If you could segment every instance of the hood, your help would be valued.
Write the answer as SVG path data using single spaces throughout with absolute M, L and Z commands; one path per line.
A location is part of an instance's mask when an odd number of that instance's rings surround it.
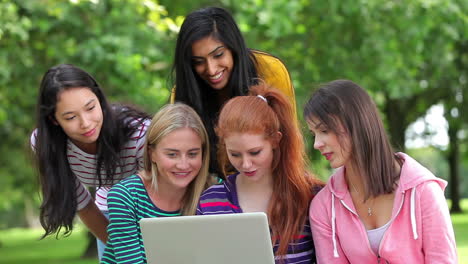
M 395 154 L 404 162 L 401 168 L 400 178 L 396 192 L 394 203 L 394 207 L 399 204 L 402 205 L 405 198 L 405 193 L 410 191 L 410 218 L 413 233 L 413 237 L 416 241 L 418 237 L 416 220 L 415 203 L 416 187 L 421 184 L 428 181 L 433 181 L 437 182 L 443 191 L 448 183 L 445 180 L 435 177 L 433 173 L 431 172 L 405 153 L 400 152 Z M 331 191 L 332 197 L 331 210 L 332 240 L 334 247 L 333 254 L 335 257 L 339 257 L 336 245 L 336 237 L 335 198 L 339 199 L 343 202 L 348 191 L 348 187 L 344 176 L 345 168 L 341 166 L 330 178 L 326 187 Z M 392 211 L 392 221 L 400 209 L 396 212 Z

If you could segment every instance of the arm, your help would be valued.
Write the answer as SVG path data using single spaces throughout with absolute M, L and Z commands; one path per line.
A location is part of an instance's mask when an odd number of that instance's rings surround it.
M 118 184 L 111 189 L 108 195 L 108 201 L 109 217 L 110 223 L 108 228 L 109 238 L 108 246 L 112 248 L 115 255 L 115 259 L 116 263 L 146 263 L 146 258 L 139 228 L 139 219 L 135 212 L 135 205 L 132 199 L 133 196 L 125 186 Z
M 337 235 L 335 235 L 336 241 L 336 246 L 337 252 L 339 257 L 334 257 L 333 235 L 332 234 L 331 217 L 326 207 L 327 204 L 323 198 L 327 198 L 328 196 L 322 194 L 317 196 L 312 200 L 309 212 L 309 218 L 311 227 L 312 235 L 314 242 L 317 260 L 317 264 L 340 263 L 346 264 L 349 263 L 344 253 L 341 248 L 339 239 Z
M 96 237 L 105 243 L 107 242 L 108 236 L 107 231 L 107 227 L 109 222 L 99 209 L 98 209 L 93 200 L 89 200 L 88 204 L 82 209 L 77 212 L 81 220 Z
M 422 233 L 423 251 L 425 255 L 425 263 L 458 263 L 456 247 L 453 228 L 447 204 L 443 191 L 436 182 L 430 182 L 421 188 L 420 195 L 420 199 L 422 223 Z

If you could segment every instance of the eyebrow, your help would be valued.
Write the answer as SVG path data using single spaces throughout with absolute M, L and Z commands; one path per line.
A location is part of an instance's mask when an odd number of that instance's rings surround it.
M 220 45 L 222 46 L 219 46 L 207 54 L 210 55 L 218 51 L 219 49 L 224 48 L 224 45 Z M 201 56 L 191 56 L 194 58 L 204 58 Z
M 166 148 L 162 150 L 167 151 L 180 152 L 180 150 L 176 149 L 168 148 Z M 189 151 L 193 151 L 197 150 L 197 151 L 202 149 L 200 148 L 193 148 L 188 150 Z
M 95 101 L 95 98 L 90 99 L 87 103 L 86 103 L 84 107 L 86 107 L 90 105 L 91 103 Z M 75 112 L 73 111 L 69 111 L 61 114 L 63 115 L 61 116 L 69 115 L 67 114 L 72 114 Z

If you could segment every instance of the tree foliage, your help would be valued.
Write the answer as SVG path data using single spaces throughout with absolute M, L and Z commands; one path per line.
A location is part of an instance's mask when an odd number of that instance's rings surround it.
M 29 134 L 34 126 L 35 104 L 40 78 L 47 68 L 60 63 L 72 63 L 82 67 L 95 76 L 112 101 L 125 101 L 139 105 L 152 114 L 167 100 L 171 85 L 168 81 L 177 32 L 184 15 L 197 8 L 209 5 L 223 6 L 231 11 L 243 32 L 249 47 L 266 51 L 281 58 L 290 70 L 295 87 L 299 109 L 318 84 L 336 79 L 344 78 L 356 81 L 369 91 L 379 106 L 395 146 L 404 150 L 405 132 L 409 124 L 425 114 L 427 109 L 437 103 L 443 103 L 449 125 L 458 129 L 462 165 L 468 159 L 466 139 L 468 121 L 466 116 L 467 70 L 468 2 L 460 0 L 413 0 L 409 1 L 351 0 L 310 1 L 306 0 L 246 0 L 242 1 L 224 0 L 126 0 L 38 0 L 34 1 L 0 0 L 0 134 L 3 138 L 0 151 L 9 154 L 0 156 L 0 210 L 19 205 L 22 197 L 30 197 L 37 187 L 28 156 Z

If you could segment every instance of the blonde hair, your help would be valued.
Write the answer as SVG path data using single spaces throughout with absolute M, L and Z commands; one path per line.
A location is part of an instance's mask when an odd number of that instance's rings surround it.
M 145 146 L 144 163 L 144 169 L 147 173 L 141 176 L 145 179 L 151 181 L 151 188 L 157 190 L 158 186 L 157 184 L 158 172 L 157 164 L 151 161 L 150 155 L 150 148 L 155 148 L 165 136 L 174 131 L 181 128 L 191 128 L 200 138 L 202 142 L 202 165 L 200 171 L 193 181 L 189 184 L 182 200 L 181 215 L 194 215 L 197 207 L 199 198 L 201 194 L 208 186 L 209 150 L 209 143 L 208 136 L 202 121 L 196 112 L 190 107 L 181 103 L 169 104 L 161 108 L 153 117 L 150 127 L 148 128 Z

